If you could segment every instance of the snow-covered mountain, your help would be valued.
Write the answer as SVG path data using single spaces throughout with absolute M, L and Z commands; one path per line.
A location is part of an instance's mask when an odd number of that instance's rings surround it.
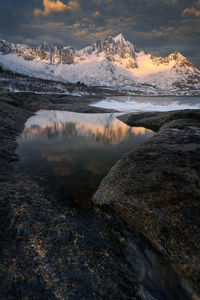
M 148 54 L 141 50 L 136 50 L 133 44 L 126 40 L 121 33 L 114 38 L 110 36 L 102 41 L 97 41 L 96 43 L 81 50 L 77 50 L 72 47 L 50 47 L 50 44 L 44 43 L 38 47 L 30 47 L 25 45 L 9 43 L 0 39 L 0 65 L 5 69 L 15 72 L 34 77 L 64 81 L 75 83 L 79 81 L 91 86 L 104 86 L 127 89 L 135 91 L 144 91 L 148 89 L 148 93 L 153 93 L 157 90 L 191 90 L 200 89 L 200 71 L 196 68 L 183 56 L 177 52 L 171 54 L 167 57 L 155 57 L 151 54 Z

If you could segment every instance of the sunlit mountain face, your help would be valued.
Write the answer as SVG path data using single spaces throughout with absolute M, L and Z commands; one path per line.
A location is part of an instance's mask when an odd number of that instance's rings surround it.
M 119 114 L 82 114 L 69 112 L 53 111 L 39 111 L 36 116 L 30 118 L 26 124 L 26 128 L 18 139 L 18 153 L 21 159 L 18 166 L 20 170 L 28 174 L 36 176 L 43 176 L 51 185 L 62 194 L 63 204 L 69 201 L 78 202 L 87 207 L 92 195 L 98 186 L 100 182 L 117 160 L 125 153 L 135 148 L 153 135 L 151 131 L 144 128 L 132 128 L 115 118 Z

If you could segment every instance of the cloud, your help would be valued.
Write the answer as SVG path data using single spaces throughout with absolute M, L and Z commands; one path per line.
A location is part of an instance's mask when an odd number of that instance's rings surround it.
M 183 11 L 182 15 L 184 16 L 185 15 L 194 15 L 196 17 L 200 17 L 200 10 L 196 10 L 193 6 L 192 8 L 187 8 Z
M 93 33 L 90 34 L 91 36 L 92 37 L 100 39 L 106 38 L 105 37 L 112 34 L 112 31 L 108 29 L 109 30 L 105 30 L 101 32 Z
M 78 30 L 73 33 L 72 36 L 82 38 L 86 36 L 87 34 L 88 36 L 88 30 L 86 29 L 81 29 L 83 30 Z
M 99 11 L 97 11 L 93 13 L 93 17 L 99 17 L 101 15 Z
M 77 0 L 71 0 L 67 3 L 69 4 L 65 4 L 59 0 L 54 0 L 56 1 L 50 0 L 43 0 L 43 4 L 44 8 L 43 10 L 36 8 L 34 11 L 34 15 L 37 16 L 41 16 L 39 15 L 46 16 L 47 16 L 53 13 L 62 13 L 68 11 L 75 11 L 79 9 L 79 4 Z

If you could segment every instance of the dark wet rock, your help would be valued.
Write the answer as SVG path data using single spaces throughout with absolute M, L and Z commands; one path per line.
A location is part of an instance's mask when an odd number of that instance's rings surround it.
M 175 120 L 186 119 L 191 120 L 191 122 L 195 122 L 200 120 L 200 111 L 198 110 L 190 110 L 188 109 L 186 110 L 166 112 L 149 112 L 137 114 L 132 114 L 132 113 L 119 116 L 118 119 L 119 119 L 124 122 L 128 125 L 133 126 L 141 126 L 157 131 L 165 124 L 170 122 L 171 121 Z
M 94 197 L 93 201 L 103 212 L 103 214 L 109 215 L 111 221 L 118 217 L 131 227 L 146 235 L 162 253 L 166 255 L 180 275 L 186 279 L 185 286 L 193 289 L 193 298 L 197 300 L 200 293 L 200 225 L 200 129 L 200 110 L 186 110 L 166 113 L 154 113 L 132 114 L 120 116 L 119 119 L 132 126 L 141 126 L 160 131 L 152 138 L 134 151 L 126 154 L 116 163 L 102 182 Z

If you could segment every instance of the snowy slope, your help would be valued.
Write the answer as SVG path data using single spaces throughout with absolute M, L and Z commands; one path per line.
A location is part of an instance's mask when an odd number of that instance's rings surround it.
M 24 58 L 15 54 L 10 54 L 6 55 L 0 55 L 0 63 L 5 69 L 10 70 L 14 72 L 23 74 L 29 76 L 46 79 L 53 79 L 61 81 L 76 83 L 78 81 L 94 86 L 112 86 L 112 87 L 129 86 L 130 87 L 135 84 L 134 78 L 133 74 L 125 69 L 114 66 L 114 64 L 108 60 L 99 61 L 97 60 L 92 61 L 81 64 L 74 64 L 66 65 L 62 63 L 56 64 L 48 64 L 42 61 L 33 60 L 31 61 L 24 60 Z
M 137 53 L 137 57 L 138 69 L 134 70 L 133 73 L 140 83 L 144 83 L 153 85 L 162 90 L 166 89 L 166 90 L 174 88 L 178 88 L 182 89 L 187 88 L 192 88 L 196 87 L 198 90 L 200 87 L 200 71 L 192 65 L 192 63 L 187 60 L 184 56 L 176 52 L 171 54 L 165 58 L 160 57 L 152 58 L 151 54 L 146 54 L 143 52 L 139 52 L 141 53 Z
M 121 33 L 114 38 L 110 36 L 103 41 L 98 41 L 93 45 L 87 47 L 81 50 L 76 50 L 71 47 L 56 47 L 52 48 L 47 43 L 43 43 L 40 47 L 31 47 L 24 45 L 16 45 L 0 39 L 0 65 L 5 69 L 34 77 L 71 82 L 75 83 L 79 81 L 89 85 L 98 86 L 104 86 L 122 88 L 133 90 L 151 91 L 156 90 L 175 90 L 200 89 L 200 71 L 196 68 L 183 56 L 179 53 L 175 52 L 166 57 L 154 57 L 150 54 L 147 54 L 143 51 L 136 51 L 134 45 L 125 39 Z

